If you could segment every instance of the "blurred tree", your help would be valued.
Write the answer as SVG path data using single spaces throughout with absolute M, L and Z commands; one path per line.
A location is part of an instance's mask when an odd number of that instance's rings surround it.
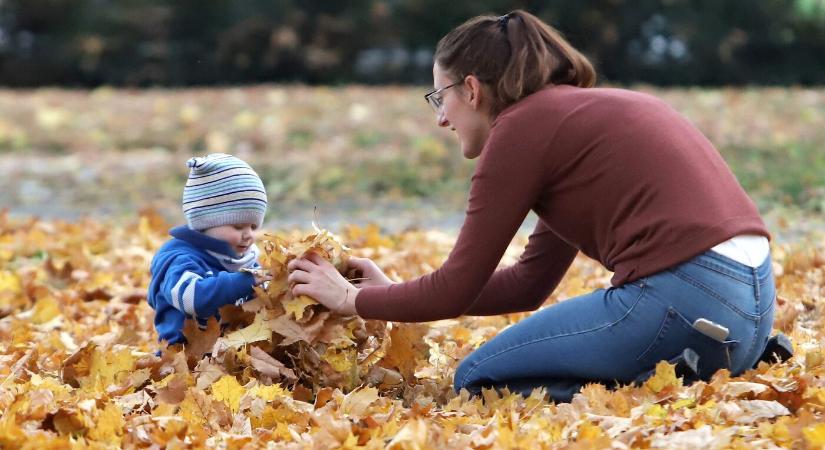
M 500 14 L 519 7 L 533 12 L 563 32 L 569 40 L 592 58 L 604 80 L 620 83 L 641 82 L 660 84 L 813 84 L 825 82 L 825 0 L 767 0 L 744 2 L 740 0 L 553 0 L 483 0 L 451 2 L 432 0 L 355 0 L 344 2 L 309 0 L 0 0 L 0 83 L 13 86 L 64 85 L 185 85 L 295 81 L 314 83 L 365 82 L 430 82 L 433 49 L 442 35 L 468 18 L 483 13 Z

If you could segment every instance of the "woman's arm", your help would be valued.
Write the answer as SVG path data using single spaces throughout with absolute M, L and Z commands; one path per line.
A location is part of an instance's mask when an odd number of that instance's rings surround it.
M 540 220 L 530 237 L 524 252 L 516 264 L 495 272 L 473 305 L 465 314 L 472 315 L 493 315 L 534 310 L 540 307 L 557 286 L 577 254 L 577 250 L 562 240 Z
M 344 315 L 356 315 L 355 299 L 362 287 L 394 284 L 373 261 L 367 258 L 351 257 L 348 262 L 349 268 L 360 272 L 364 279 L 351 283 L 345 279 L 331 263 L 316 254 L 310 254 L 304 258 L 291 260 L 288 264 L 289 275 L 288 281 L 295 284 L 292 295 L 307 295 L 327 307 L 331 310 Z
M 473 177 L 465 220 L 454 248 L 441 268 L 432 273 L 408 282 L 386 286 L 365 287 L 360 290 L 355 303 L 357 311 L 362 317 L 386 320 L 413 322 L 436 320 L 460 316 L 470 309 L 486 286 L 518 228 L 545 188 L 545 179 L 548 172 L 543 159 L 549 144 L 546 130 L 524 130 L 518 120 L 508 117 L 499 117 L 490 134 Z

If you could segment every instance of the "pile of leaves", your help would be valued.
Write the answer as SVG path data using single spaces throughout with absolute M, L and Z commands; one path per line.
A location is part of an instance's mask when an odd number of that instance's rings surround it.
M 408 279 L 438 267 L 452 245 L 452 237 L 430 231 L 413 231 L 383 236 L 376 227 L 345 227 L 339 239 L 322 230 L 287 232 L 266 236 L 259 244 L 265 251 L 264 265 L 275 277 L 255 301 L 224 315 L 231 327 L 222 333 L 214 321 L 205 332 L 189 329 L 190 346 L 169 349 L 158 342 L 145 296 L 149 260 L 166 237 L 167 224 L 149 212 L 133 223 L 14 220 L 0 214 L 0 436 L 1 448 L 140 447 L 201 448 L 554 448 L 683 448 L 780 447 L 821 448 L 825 443 L 825 355 L 825 239 L 819 237 L 774 249 L 779 295 L 775 327 L 792 337 L 797 354 L 786 363 L 764 364 L 736 378 L 721 370 L 712 380 L 685 386 L 665 362 L 644 385 L 609 390 L 598 384 L 587 385 L 570 403 L 552 404 L 539 389 L 528 397 L 486 390 L 480 398 L 451 392 L 452 375 L 460 359 L 505 327 L 523 318 L 524 314 L 466 318 L 423 324 L 389 324 L 336 316 L 306 298 L 291 298 L 282 272 L 286 261 L 312 250 L 342 265 L 347 255 L 372 257 L 395 279 Z M 593 262 L 580 257 L 547 305 L 608 284 L 610 274 Z M 525 239 L 518 238 L 503 261 L 509 264 L 520 252 Z
M 333 313 L 307 296 L 293 297 L 288 279 L 287 263 L 312 252 L 332 262 L 342 272 L 347 271 L 348 248 L 333 234 L 316 226 L 315 232 L 292 242 L 280 236 L 268 234 L 262 241 L 261 271 L 272 275 L 273 280 L 256 289 L 256 299 L 242 304 L 242 312 L 233 304 L 221 309 L 222 327 L 212 318 L 205 332 L 191 325 L 184 331 L 188 341 L 195 344 L 187 346 L 185 351 L 190 361 L 209 356 L 199 363 L 198 370 L 225 375 L 224 367 L 252 367 L 256 373 L 249 373 L 247 378 L 270 384 L 276 382 L 290 384 L 293 389 L 310 389 L 316 392 L 321 388 L 340 388 L 347 391 L 365 383 L 393 390 L 405 381 L 400 372 L 404 372 L 408 381 L 413 381 L 413 368 L 408 363 L 426 355 L 426 350 L 407 336 L 410 332 L 423 336 L 426 327 L 402 324 L 395 327 L 383 321 L 366 321 L 357 316 L 345 317 Z

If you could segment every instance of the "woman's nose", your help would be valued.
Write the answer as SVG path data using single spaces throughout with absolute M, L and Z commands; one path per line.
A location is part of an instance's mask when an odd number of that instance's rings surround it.
M 446 118 L 442 110 L 438 112 L 437 118 L 437 122 L 438 126 L 442 127 L 446 127 L 451 126 L 449 122 Z

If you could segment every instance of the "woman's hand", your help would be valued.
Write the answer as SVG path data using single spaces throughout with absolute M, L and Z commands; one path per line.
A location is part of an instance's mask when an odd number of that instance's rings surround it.
M 358 288 L 374 286 L 382 286 L 396 283 L 388 278 L 380 268 L 369 258 L 351 257 L 348 260 L 348 266 L 350 271 L 354 271 L 358 273 L 358 277 L 351 281 Z
M 295 284 L 292 289 L 293 296 L 306 295 L 314 299 L 334 312 L 344 315 L 356 315 L 355 300 L 359 289 L 347 281 L 330 262 L 311 252 L 306 257 L 290 261 L 287 267 L 289 271 L 288 281 Z

